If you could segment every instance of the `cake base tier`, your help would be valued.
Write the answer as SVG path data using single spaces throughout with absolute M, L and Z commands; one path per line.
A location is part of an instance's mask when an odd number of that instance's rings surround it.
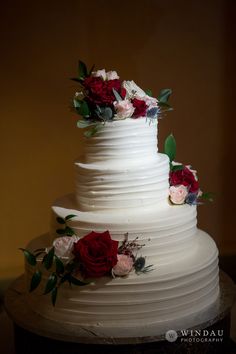
M 70 324 L 80 325 L 81 331 L 90 332 L 95 336 L 103 337 L 108 336 L 117 336 L 121 337 L 154 335 L 165 329 L 170 328 L 174 329 L 183 328 L 183 323 L 191 322 L 193 318 L 203 318 L 211 306 L 215 306 L 219 294 L 218 267 L 218 252 L 214 242 L 205 232 L 198 230 L 195 236 L 192 250 L 182 258 L 173 258 L 166 263 L 159 264 L 157 256 L 151 272 L 139 275 L 132 273 L 127 277 L 103 277 L 83 287 L 71 286 L 63 284 L 60 288 L 55 308 L 52 306 L 50 296 L 42 296 L 49 275 L 45 273 L 38 289 L 30 294 L 25 294 L 29 305 L 37 312 L 46 318 Z M 47 246 L 47 234 L 32 241 L 27 248 L 31 250 Z M 26 264 L 26 280 L 29 285 L 34 269 Z
M 20 276 L 8 289 L 5 296 L 5 307 L 10 317 L 14 322 L 17 327 L 17 331 L 20 336 L 16 338 L 18 347 L 20 353 L 23 346 L 28 348 L 23 352 L 26 354 L 33 352 L 40 346 L 39 354 L 44 347 L 49 348 L 49 343 L 51 343 L 52 349 L 58 348 L 57 353 L 64 353 L 65 350 L 70 352 L 70 348 L 74 348 L 73 353 L 86 353 L 95 351 L 101 353 L 119 353 L 122 349 L 122 353 L 133 353 L 134 348 L 136 353 L 149 353 L 153 353 L 154 348 L 162 351 L 159 353 L 172 353 L 175 348 L 177 353 L 178 344 L 165 342 L 165 330 L 152 336 L 136 336 L 121 338 L 117 336 L 111 337 L 95 337 L 92 333 L 81 331 L 80 325 L 69 325 L 60 321 L 48 320 L 32 310 L 27 303 L 25 295 L 25 286 L 24 277 Z M 220 272 L 220 295 L 216 303 L 207 312 L 203 319 L 199 316 L 193 317 L 190 323 L 185 322 L 182 328 L 191 330 L 216 329 L 224 330 L 224 336 L 229 334 L 229 320 L 230 310 L 234 302 L 236 291 L 235 286 L 230 278 L 225 273 Z M 181 351 L 181 353 L 189 353 L 189 344 L 191 347 L 191 353 L 198 353 L 198 351 L 194 351 L 193 343 L 187 343 L 186 351 Z M 203 352 L 203 343 L 201 343 L 199 352 Z M 213 353 L 211 346 L 209 351 L 204 351 L 204 353 Z M 88 345 L 82 346 L 77 343 L 83 343 Z M 178 330 L 178 335 L 180 338 L 181 334 Z M 219 348 L 219 342 L 215 344 Z M 139 344 L 144 346 L 139 348 Z M 128 345 L 123 347 L 120 345 Z M 165 350 L 169 347 L 169 351 Z M 181 346 L 181 349 L 186 347 Z M 117 349 L 116 345 L 119 345 Z

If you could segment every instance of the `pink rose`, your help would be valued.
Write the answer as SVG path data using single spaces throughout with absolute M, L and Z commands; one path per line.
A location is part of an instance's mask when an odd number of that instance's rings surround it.
M 112 274 L 115 276 L 124 276 L 126 275 L 132 270 L 134 262 L 132 258 L 129 255 L 119 254 L 118 253 L 117 258 L 118 260 L 116 265 L 114 266 L 112 270 Z
M 179 204 L 177 205 L 183 204 L 185 200 L 187 195 L 188 195 L 188 189 L 187 187 L 183 185 L 178 185 L 180 186 L 171 186 L 169 190 L 170 192 L 170 199 L 173 204 Z
M 132 116 L 134 112 L 135 108 L 134 108 L 132 103 L 128 100 L 123 100 L 118 102 L 116 101 L 113 103 L 116 111 L 116 118 L 119 119 L 124 119 Z
M 112 80 L 119 79 L 119 77 L 116 71 L 110 71 L 106 73 L 106 76 L 107 80 Z
M 106 73 L 105 69 L 100 69 L 102 70 L 99 70 L 92 72 L 92 76 L 95 77 L 101 77 L 105 82 L 106 78 Z
M 74 243 L 78 241 L 79 239 L 79 237 L 75 236 L 62 236 L 64 237 L 59 237 L 54 240 L 53 245 L 55 249 L 55 254 L 59 257 L 67 261 L 74 257 L 72 252 L 74 248 Z

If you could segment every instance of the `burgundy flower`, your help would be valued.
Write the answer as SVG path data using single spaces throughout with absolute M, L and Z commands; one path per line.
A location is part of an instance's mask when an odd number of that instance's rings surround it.
M 74 250 L 73 252 L 77 260 L 81 265 L 81 269 L 82 275 L 86 278 L 100 277 L 109 274 L 114 266 L 116 265 L 117 261 L 118 245 L 118 241 L 112 240 L 108 230 L 102 233 L 93 232 L 93 231 L 79 240 L 74 244 Z
M 113 102 L 116 100 L 113 92 L 113 88 L 118 92 L 120 92 L 121 88 L 121 83 L 119 79 L 109 80 L 105 81 L 100 77 L 95 77 L 91 76 L 86 78 L 85 79 L 83 83 L 84 86 L 87 91 L 88 96 L 87 99 L 92 105 L 108 105 L 112 106 Z
M 132 103 L 135 108 L 135 110 L 133 114 L 133 117 L 136 118 L 142 117 L 146 115 L 147 107 L 148 107 L 145 102 L 145 101 L 135 98 L 132 101 Z
M 199 189 L 199 184 L 191 170 L 185 166 L 182 170 L 179 170 L 170 172 L 170 185 L 173 186 L 179 185 L 183 185 L 189 188 L 189 192 L 192 193 L 196 193 Z

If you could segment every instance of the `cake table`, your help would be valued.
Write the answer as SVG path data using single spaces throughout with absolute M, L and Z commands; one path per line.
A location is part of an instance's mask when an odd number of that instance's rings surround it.
M 22 353 L 27 354 L 36 354 L 44 352 L 52 354 L 61 354 L 67 352 L 71 354 L 110 353 L 144 354 L 165 353 L 179 353 L 183 354 L 188 353 L 212 353 L 231 353 L 229 348 L 230 338 L 230 312 L 235 298 L 236 290 L 233 281 L 224 272 L 220 272 L 220 297 L 217 303 L 204 314 L 204 320 L 200 317 L 192 319 L 192 324 L 188 323 L 186 327 L 181 323 L 182 329 L 185 329 L 185 333 L 178 331 L 171 331 L 157 334 L 156 336 L 147 337 L 117 338 L 113 337 L 105 338 L 95 337 L 92 332 L 82 336 L 78 326 L 45 319 L 31 309 L 28 305 L 25 297 L 26 289 L 23 275 L 16 279 L 6 292 L 5 299 L 5 307 L 8 314 L 14 324 L 16 354 Z

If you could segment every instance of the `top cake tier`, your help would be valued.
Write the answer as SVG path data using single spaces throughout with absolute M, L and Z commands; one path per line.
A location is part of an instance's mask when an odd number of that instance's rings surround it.
M 139 208 L 145 205 L 155 204 L 168 201 L 169 185 L 168 181 L 169 177 L 169 160 L 166 155 L 157 153 L 157 120 L 151 121 L 145 118 L 130 119 L 108 122 L 101 128 L 97 134 L 86 141 L 85 154 L 82 158 L 75 163 L 76 173 L 76 198 L 79 210 L 86 211 L 93 210 L 91 211 L 109 209 Z
M 123 166 L 127 162 L 133 164 L 141 165 L 147 160 L 152 160 L 157 158 L 157 120 L 151 120 L 144 117 L 137 119 L 131 119 L 119 120 L 108 122 L 96 133 L 96 135 L 86 140 L 85 145 L 85 150 L 84 163 L 92 163 L 94 162 L 99 163 L 109 162 L 111 164 L 122 164 Z

